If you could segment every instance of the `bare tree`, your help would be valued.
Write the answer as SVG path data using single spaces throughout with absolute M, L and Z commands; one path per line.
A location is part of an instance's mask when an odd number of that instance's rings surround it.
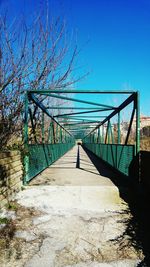
M 30 23 L 21 18 L 19 23 L 15 20 L 10 24 L 6 15 L 0 18 L 0 138 L 1 143 L 5 145 L 7 143 L 8 137 L 14 133 L 16 129 L 21 128 L 21 113 L 23 105 L 23 91 L 32 89 L 37 90 L 45 89 L 46 90 L 67 88 L 83 78 L 86 74 L 80 77 L 74 77 L 74 64 L 79 52 L 76 44 L 72 47 L 70 40 L 67 35 L 66 22 L 59 17 L 54 19 L 49 17 L 48 9 L 45 14 L 36 15 Z M 33 111 L 34 122 L 36 127 L 36 118 L 38 118 L 37 110 L 36 107 Z M 39 97 L 39 100 L 48 103 L 48 99 L 45 97 Z
M 9 27 L 6 14 L 4 17 L 0 17 L 0 141 L 1 145 L 6 144 L 9 136 L 14 132 L 16 126 L 19 122 L 20 115 L 22 107 L 22 100 L 21 92 L 23 85 L 23 79 L 22 74 L 25 68 L 24 63 L 24 52 L 26 44 L 27 32 L 24 26 L 20 24 L 16 25 L 15 20 Z M 19 30 L 21 30 L 21 34 L 19 34 Z

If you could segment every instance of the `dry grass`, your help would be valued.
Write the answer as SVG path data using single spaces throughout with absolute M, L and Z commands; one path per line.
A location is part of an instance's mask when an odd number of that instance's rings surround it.
M 142 138 L 141 141 L 140 149 L 146 151 L 150 151 L 150 137 L 144 137 L 146 138 Z
M 19 231 L 26 230 L 33 230 L 32 219 L 37 216 L 41 215 L 41 212 L 37 211 L 32 208 L 26 208 L 18 204 L 18 203 L 13 202 L 8 206 L 6 206 L 6 209 L 15 211 L 16 215 L 16 219 L 8 219 L 5 223 L 6 225 L 2 228 L 0 230 L 0 252 L 1 250 L 0 257 L 0 266 L 6 266 L 9 261 L 14 263 L 15 264 L 17 260 L 21 260 L 24 254 L 28 255 L 30 254 L 28 250 L 28 243 L 24 240 L 15 237 L 15 232 L 19 230 Z M 34 247 L 37 249 L 41 240 L 39 237 L 39 240 L 37 240 L 33 241 L 33 249 Z

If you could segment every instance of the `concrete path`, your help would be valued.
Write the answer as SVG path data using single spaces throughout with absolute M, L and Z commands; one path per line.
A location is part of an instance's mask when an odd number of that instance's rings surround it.
M 114 186 L 114 185 L 109 178 L 110 176 L 115 175 L 103 165 L 101 166 L 100 173 L 94 165 L 90 158 L 81 146 L 75 146 L 74 148 L 56 162 L 52 165 L 30 182 L 30 185 L 60 185 L 83 186 Z M 105 175 L 103 175 L 104 173 L 104 169 L 105 171 Z M 95 160 L 94 158 L 94 162 L 95 164 Z
M 13 262 L 13 266 L 22 267 L 89 267 L 112 267 L 110 266 L 129 267 L 137 266 L 142 257 L 132 244 L 131 238 L 128 234 L 127 228 L 129 227 L 131 216 L 126 203 L 120 196 L 120 192 L 126 188 L 117 187 L 112 180 L 116 182 L 115 175 L 91 154 L 85 152 L 81 146 L 75 146 L 72 150 L 35 178 L 26 189 L 18 194 L 16 199 L 19 204 L 27 208 L 31 208 L 41 213 L 25 221 L 23 229 L 15 232 L 16 237 L 26 241 L 21 259 Z M 94 159 L 97 167 L 92 164 Z M 6 265 L 12 267 L 12 263 Z
M 100 172 L 104 173 L 108 172 L 105 176 L 100 173 L 99 172 L 87 154 L 81 146 L 76 146 L 64 156 L 30 182 L 30 186 L 37 186 L 36 189 L 38 192 L 39 186 L 48 185 L 55 186 L 55 188 L 51 187 L 45 187 L 51 192 L 50 197 L 51 204 L 53 203 L 54 207 L 57 205 L 64 209 L 73 208 L 89 209 L 100 212 L 100 211 L 113 210 L 120 210 L 120 205 L 122 204 L 122 200 L 119 195 L 119 191 L 118 189 L 111 180 L 111 178 L 114 174 L 110 170 L 108 171 L 105 166 L 101 164 Z

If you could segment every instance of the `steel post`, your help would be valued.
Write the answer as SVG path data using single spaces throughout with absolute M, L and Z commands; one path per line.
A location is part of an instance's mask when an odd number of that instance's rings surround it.
M 45 135 L 44 122 L 44 112 L 42 110 L 42 143 L 44 144 L 45 139 Z
M 25 96 L 25 110 L 24 125 L 24 146 L 25 150 L 24 163 L 24 168 L 25 172 L 24 179 L 24 184 L 26 185 L 28 181 L 29 166 L 29 162 L 28 147 L 28 114 L 29 110 L 28 97 L 28 93 L 26 93 Z
M 118 128 L 118 144 L 122 143 L 121 142 L 121 138 L 120 125 L 120 110 L 118 113 L 118 126 L 117 124 Z
M 135 98 L 136 104 L 136 155 L 140 150 L 140 96 L 139 92 L 136 92 L 136 100 Z

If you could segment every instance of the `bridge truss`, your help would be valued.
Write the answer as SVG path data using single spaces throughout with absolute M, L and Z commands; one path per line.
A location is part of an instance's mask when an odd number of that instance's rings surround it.
M 129 168 L 133 159 L 139 151 L 140 147 L 140 121 L 139 98 L 139 92 L 135 91 L 116 91 L 86 90 L 33 90 L 25 92 L 25 107 L 24 130 L 24 139 L 25 151 L 24 164 L 25 168 L 24 183 L 28 183 L 32 178 L 49 166 L 74 146 L 77 140 L 81 140 L 83 145 L 103 160 L 125 175 L 129 176 Z M 111 105 L 104 101 L 107 95 L 112 96 L 120 95 L 124 97 L 124 101 L 117 106 Z M 103 101 L 101 104 L 99 100 L 102 97 Z M 114 102 L 110 100 L 109 102 Z

